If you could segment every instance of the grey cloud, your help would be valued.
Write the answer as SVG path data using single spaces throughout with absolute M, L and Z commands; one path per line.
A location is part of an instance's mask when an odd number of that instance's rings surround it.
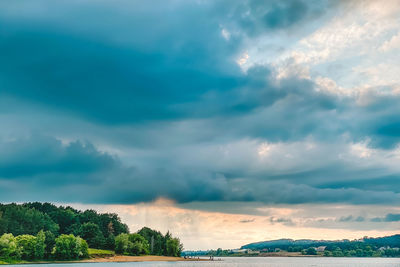
M 380 203 L 400 203 L 400 195 L 389 191 L 365 191 L 353 188 L 345 189 L 321 189 L 306 185 L 284 180 L 270 181 L 250 176 L 244 178 L 234 177 L 228 177 L 220 173 L 171 165 L 167 162 L 152 160 L 150 165 L 139 164 L 131 166 L 124 164 L 116 157 L 111 156 L 107 153 L 100 152 L 90 143 L 83 144 L 77 141 L 64 144 L 51 137 L 33 135 L 29 138 L 2 142 L 2 158 L 8 157 L 0 167 L 1 195 L 3 201 L 18 201 L 23 196 L 24 200 L 39 200 L 46 201 L 55 200 L 69 202 L 100 203 L 135 203 L 143 201 L 151 201 L 160 197 L 172 199 L 180 203 L 196 201 L 259 201 L 270 204 L 285 203 L 289 204 L 308 203 L 353 203 L 357 204 Z M 15 189 L 22 193 L 17 196 L 14 193 Z M 275 222 L 285 222 L 279 220 Z
M 238 54 L 243 52 L 245 40 L 301 26 L 325 9 L 325 5 L 307 1 L 247 1 L 234 3 L 207 1 L 194 2 L 176 1 L 172 4 L 161 1 L 156 3 L 121 1 L 110 3 L 103 1 L 56 1 L 41 0 L 32 8 L 30 1 L 1 1 L 0 22 L 6 26 L 0 32 L 0 106 L 1 122 L 6 122 L 0 131 L 15 137 L 13 132 L 30 132 L 31 128 L 44 134 L 0 143 L 0 189 L 3 199 L 19 201 L 13 192 L 20 190 L 27 200 L 50 200 L 113 203 L 132 203 L 166 197 L 182 203 L 194 201 L 258 201 L 266 203 L 350 203 L 357 204 L 380 203 L 399 203 L 399 172 L 395 169 L 339 158 L 346 144 L 370 139 L 372 148 L 393 149 L 400 141 L 398 113 L 400 100 L 398 96 L 370 96 L 374 101 L 368 105 L 359 105 L 354 97 L 341 97 L 317 90 L 313 81 L 295 76 L 275 81 L 276 71 L 272 66 L 253 66 L 244 73 L 235 62 Z M 276 164 L 281 168 L 262 167 L 259 159 L 244 153 L 248 144 L 233 152 L 222 150 L 241 140 L 272 143 L 304 142 L 308 140 L 337 145 L 316 154 L 301 154 L 297 160 L 309 159 L 302 165 L 293 165 L 288 157 L 281 156 Z M 120 157 L 98 151 L 97 145 L 122 151 Z M 66 145 L 51 136 L 66 137 L 75 140 L 91 140 L 87 142 L 75 141 Z M 223 27 L 232 33 L 228 41 L 220 34 Z
M 384 217 L 376 217 L 371 219 L 371 222 L 396 222 L 400 221 L 400 214 L 397 214 L 389 213 Z
M 339 222 L 352 222 L 350 221 L 359 222 L 364 222 L 365 220 L 365 218 L 361 216 L 355 217 L 354 217 L 351 215 L 347 216 L 343 216 L 338 219 Z
M 269 220 L 269 221 L 271 224 L 280 223 L 287 226 L 292 226 L 297 225 L 289 218 L 279 218 L 271 217 Z

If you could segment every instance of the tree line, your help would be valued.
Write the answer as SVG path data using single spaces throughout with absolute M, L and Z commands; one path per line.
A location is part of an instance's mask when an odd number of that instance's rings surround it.
M 56 206 L 49 203 L 45 203 L 33 202 L 35 203 L 15 204 L 0 204 L 0 235 L 4 233 L 10 233 L 15 236 L 24 234 L 35 235 L 41 230 L 48 231 L 55 236 L 63 234 L 79 236 L 87 241 L 88 245 L 93 248 L 104 249 L 109 249 L 113 250 L 115 245 L 115 236 L 124 233 L 129 233 L 128 226 L 121 221 L 117 214 L 111 213 L 98 213 L 93 210 L 80 211 L 70 207 Z
M 180 257 L 183 249 L 183 246 L 178 238 L 174 238 L 168 231 L 164 236 L 159 231 L 153 230 L 147 227 L 145 227 L 134 234 L 121 234 L 115 238 L 115 252 L 120 254 L 131 255 L 148 255 L 146 254 L 157 255 L 171 256 Z
M 54 259 L 63 260 L 78 259 L 88 257 L 88 247 L 93 248 L 115 250 L 117 254 L 132 255 L 151 255 L 180 256 L 183 247 L 179 239 L 173 237 L 168 231 L 165 236 L 158 231 L 145 227 L 136 233 L 130 234 L 127 225 L 122 222 L 116 213 L 98 213 L 93 210 L 80 211 L 70 207 L 57 206 L 47 203 L 34 202 L 22 204 L 0 204 L 0 259 L 31 260 Z
M 53 234 L 49 231 L 44 232 L 42 229 L 36 236 L 27 234 L 15 236 L 10 233 L 3 234 L 0 238 L 0 259 L 7 261 L 13 261 L 24 260 L 28 261 L 49 259 L 62 260 L 71 260 L 85 258 L 89 257 L 88 250 L 88 243 L 83 239 L 70 234 L 70 235 L 61 234 L 56 239 Z

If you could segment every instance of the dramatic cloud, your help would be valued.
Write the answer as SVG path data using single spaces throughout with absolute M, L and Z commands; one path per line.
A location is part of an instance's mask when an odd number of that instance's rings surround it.
M 400 119 L 400 81 L 398 77 L 397 49 L 400 7 L 393 1 L 381 6 L 372 1 L 334 4 L 329 1 L 211 1 L 160 1 L 149 3 L 145 1 L 61 1 L 39 0 L 34 5 L 29 1 L 1 1 L 0 7 L 0 52 L 0 197 L 1 201 L 19 201 L 34 200 L 67 202 L 131 204 L 165 198 L 180 204 L 235 201 L 270 205 L 316 203 L 396 205 L 400 204 Z M 387 218 L 382 214 L 371 216 L 342 214 L 324 221 L 325 225 L 372 223 L 371 220 L 396 221 L 394 213 Z M 295 225 L 299 223 L 284 215 L 268 218 L 270 223 Z M 230 207 L 221 205 L 217 209 L 229 211 Z M 235 221 L 245 223 L 248 216 Z

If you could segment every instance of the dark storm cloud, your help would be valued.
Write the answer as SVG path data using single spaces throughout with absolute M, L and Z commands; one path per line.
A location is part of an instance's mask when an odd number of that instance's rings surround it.
M 89 143 L 82 143 L 78 141 L 70 143 L 64 147 L 60 141 L 52 138 L 48 138 L 41 136 L 33 136 L 35 137 L 24 139 L 19 139 L 0 143 L 0 177 L 11 179 L 15 179 L 34 176 L 46 173 L 61 173 L 67 175 L 71 173 L 83 175 L 96 171 L 109 169 L 115 167 L 116 162 L 110 155 L 99 153 L 93 145 Z
M 400 195 L 389 191 L 366 191 L 355 189 L 319 189 L 311 186 L 299 184 L 293 184 L 283 181 L 270 182 L 249 177 L 245 179 L 235 178 L 228 178 L 221 174 L 202 170 L 193 170 L 189 168 L 181 168 L 153 160 L 150 166 L 133 166 L 127 167 L 117 158 L 97 150 L 89 143 L 73 142 L 66 145 L 51 137 L 39 136 L 33 136 L 29 138 L 1 142 L 1 151 L 0 155 L 2 162 L 0 167 L 1 201 L 8 201 L 34 200 L 49 201 L 54 200 L 68 202 L 101 203 L 135 203 L 143 201 L 151 201 L 161 197 L 173 199 L 180 203 L 185 203 L 193 201 L 261 201 L 265 203 L 286 203 L 290 204 L 309 203 L 353 203 L 357 204 L 380 203 L 400 203 Z M 18 189 L 19 195 L 15 194 Z
M 96 149 L 89 143 L 74 142 L 64 145 L 60 141 L 51 137 L 37 136 L 9 141 L 0 142 L 0 167 L 1 201 L 36 200 L 43 200 L 78 201 L 92 203 L 100 202 L 105 203 L 133 203 L 153 200 L 159 197 L 165 197 L 177 200 L 179 202 L 188 202 L 196 199 L 202 201 L 211 200 L 223 200 L 225 180 L 217 175 L 193 173 L 170 169 L 157 168 L 147 169 L 131 167 L 124 167 L 118 159 Z M 17 189 L 19 194 L 14 194 Z
M 301 20 L 308 9 L 305 3 L 298 1 L 277 4 L 269 1 L 249 1 L 232 3 L 224 1 L 198 3 L 187 1 L 168 2 L 159 0 L 156 5 L 141 1 L 134 2 L 118 1 L 112 5 L 105 2 L 39 1 L 31 11 L 29 1 L 13 3 L 6 1 L 1 4 L 4 9 L 0 14 L 0 20 L 4 26 L 0 32 L 0 45 L 2 94 L 15 97 L 104 123 L 132 123 L 150 120 L 166 120 L 193 117 L 216 116 L 246 112 L 260 106 L 260 98 L 272 104 L 280 95 L 265 80 L 265 71 L 254 70 L 245 75 L 234 61 L 241 51 L 241 37 L 232 33 L 230 40 L 225 40 L 221 32 L 221 24 L 236 23 L 235 16 L 251 20 L 252 25 L 263 25 L 258 34 L 268 29 L 283 28 Z M 246 31 L 245 23 L 239 23 L 239 30 Z M 221 106 L 222 98 L 226 104 Z
M 183 203 L 194 201 L 258 201 L 266 203 L 351 203 L 355 204 L 386 203 L 400 203 L 397 172 L 380 170 L 377 166 L 359 167 L 323 153 L 312 158 L 316 162 L 325 157 L 327 163 L 284 169 L 278 173 L 263 169 L 251 169 L 255 160 L 239 154 L 240 160 L 229 162 L 229 168 L 215 164 L 228 154 L 201 155 L 201 148 L 248 139 L 271 142 L 296 142 L 311 137 L 320 142 L 335 143 L 346 135 L 350 143 L 370 138 L 372 146 L 385 149 L 392 148 L 399 142 L 399 97 L 376 97 L 371 105 L 357 105 L 354 98 L 337 96 L 317 89 L 313 81 L 292 75 L 277 81 L 274 67 L 255 65 L 243 72 L 236 61 L 245 51 L 245 43 L 250 39 L 298 29 L 322 14 L 326 8 L 321 2 L 299 1 L 156 1 L 59 1 L 39 0 L 34 4 L 30 1 L 1 1 L 0 7 L 0 52 L 0 119 L 8 118 L 7 125 L 0 130 L 6 132 L 9 125 L 22 125 L 42 133 L 23 139 L 14 137 L 0 142 L 0 195 L 3 201 L 21 201 L 21 196 L 14 193 L 17 189 L 25 200 L 38 200 L 101 203 L 132 203 L 164 197 Z M 129 152 L 119 158 L 99 151 L 93 140 L 112 146 L 118 144 Z M 66 144 L 51 136 L 73 136 L 72 140 L 85 140 L 86 130 L 92 142 L 73 141 Z
M 325 139 L 334 139 L 341 135 L 350 133 L 355 141 L 371 136 L 372 143 L 378 147 L 393 147 L 399 140 L 396 105 L 399 99 L 380 99 L 370 108 L 354 108 L 354 104 L 348 99 L 342 99 L 316 91 L 313 82 L 295 77 L 282 80 L 279 84 L 274 83 L 270 66 L 254 66 L 245 72 L 241 71 L 235 61 L 243 49 L 243 35 L 250 29 L 257 29 L 256 35 L 261 36 L 277 29 L 297 27 L 300 22 L 306 22 L 324 12 L 328 4 L 324 2 L 286 1 L 278 3 L 274 1 L 242 1 L 229 4 L 225 1 L 205 2 L 178 1 L 174 2 L 159 1 L 156 6 L 145 2 L 118 1 L 113 4 L 101 1 L 54 1 L 41 0 L 32 9 L 28 1 L 12 2 L 6 1 L 1 3 L 0 20 L 4 26 L 0 31 L 0 56 L 2 60 L 0 67 L 0 96 L 34 104 L 30 108 L 38 107 L 107 125 L 120 125 L 141 124 L 145 122 L 174 121 L 188 119 L 215 119 L 215 132 L 220 132 L 219 125 L 232 130 L 227 134 L 235 138 L 249 137 L 264 138 L 272 142 L 298 140 L 310 135 Z M 232 32 L 229 41 L 223 37 L 222 30 L 224 26 Z M 384 107 L 387 111 L 387 102 L 392 108 L 390 112 L 380 112 Z M 5 109 L 14 110 L 15 106 L 6 105 Z

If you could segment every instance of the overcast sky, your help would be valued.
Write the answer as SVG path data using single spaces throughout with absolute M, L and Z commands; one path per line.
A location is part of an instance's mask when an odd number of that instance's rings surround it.
M 84 208 L 93 207 L 100 211 L 118 211 L 133 232 L 146 224 L 164 231 L 170 229 L 181 238 L 187 249 L 233 248 L 252 241 L 279 238 L 349 238 L 390 234 L 400 231 L 400 4 L 397 0 L 373 1 L 288 1 L 175 0 L 163 1 L 43 0 L 2 0 L 0 8 L 0 202 L 49 201 Z

